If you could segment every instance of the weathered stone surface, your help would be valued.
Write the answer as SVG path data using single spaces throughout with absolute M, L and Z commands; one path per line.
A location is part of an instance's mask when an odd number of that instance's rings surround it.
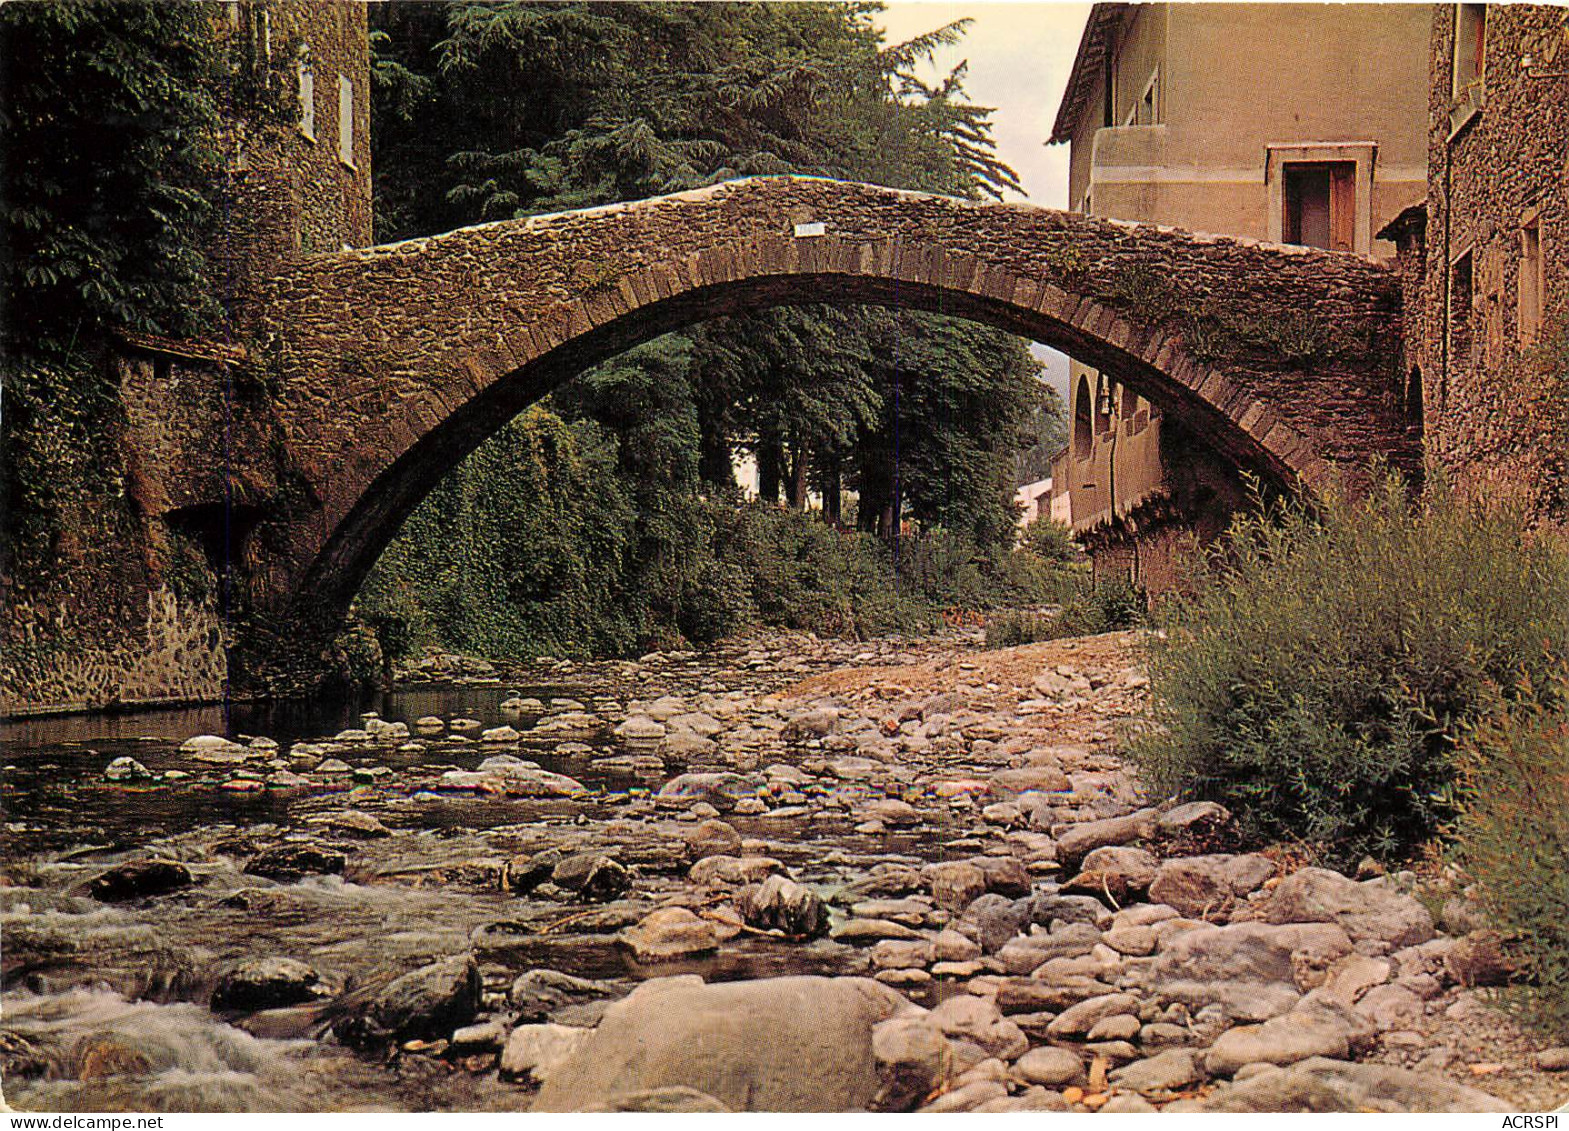
M 899 994 L 872 981 L 858 978 L 791 977 L 709 985 L 685 977 L 648 982 L 609 1009 L 590 1040 L 550 1074 L 534 1106 L 537 1111 L 580 1111 L 621 1094 L 677 1086 L 697 1089 L 736 1111 L 846 1111 L 866 1108 L 881 1089 L 871 1035 L 875 1026 L 909 1004 Z
M 1199 918 L 1227 907 L 1235 899 L 1257 889 L 1275 873 L 1274 864 L 1266 858 L 1256 855 L 1212 855 L 1170 859 L 1160 864 L 1159 873 L 1149 887 L 1150 901 L 1174 907 L 1181 915 Z
M 1109 1079 L 1116 1086 L 1147 1094 L 1177 1091 L 1202 1079 L 1204 1074 L 1195 1054 L 1188 1049 L 1172 1048 L 1146 1059 L 1135 1061 L 1112 1070 Z
M 1431 914 L 1417 900 L 1393 890 L 1383 879 L 1360 883 L 1327 869 L 1305 868 L 1285 878 L 1274 890 L 1265 917 L 1269 923 L 1338 923 L 1353 940 L 1376 939 L 1397 948 L 1418 944 L 1432 938 L 1435 932 Z
M 876 1025 L 872 1032 L 872 1046 L 881 1087 L 870 1105 L 878 1111 L 909 1111 L 922 1100 L 948 1083 L 956 1069 L 953 1049 L 948 1040 L 923 1012 L 911 1012 L 892 1017 Z
M 966 1041 L 979 1047 L 989 1055 L 1009 1060 L 1025 1052 L 1028 1047 L 1028 1040 L 1018 1026 L 1004 1017 L 993 1001 L 968 994 L 959 994 L 944 1000 L 931 1011 L 928 1021 L 951 1039 Z
M 1461 1086 L 1430 1073 L 1421 1074 L 1386 1065 L 1358 1064 L 1333 1059 L 1311 1058 L 1290 1067 L 1262 1072 L 1185 1110 L 1213 1112 L 1509 1112 L 1515 1108 L 1479 1090 Z
M 244 960 L 229 969 L 219 978 L 211 999 L 213 1010 L 240 1010 L 251 1011 L 289 1006 L 316 999 L 323 991 L 318 972 L 305 963 L 284 956 Z
M 508 1038 L 500 1059 L 499 1068 L 502 1078 L 524 1083 L 542 1083 L 583 1044 L 592 1037 L 594 1031 L 584 1028 L 551 1024 L 524 1024 L 514 1029 Z
M 828 929 L 828 914 L 821 898 L 807 887 L 781 875 L 771 875 L 760 884 L 743 888 L 736 896 L 736 906 L 749 926 L 782 931 L 786 935 L 798 937 L 816 937 Z
M 454 1029 L 472 1020 L 479 1006 L 482 987 L 478 968 L 472 958 L 462 956 L 421 967 L 394 980 L 372 998 L 363 1010 L 339 1020 L 333 1028 L 336 1035 L 350 1045 L 365 1046 L 415 1039 L 429 1039 L 448 1036 Z
M 1030 1050 L 1018 1059 L 1014 1065 L 1014 1072 L 1023 1082 L 1051 1087 L 1070 1085 L 1083 1081 L 1085 1075 L 1085 1065 L 1080 1055 L 1070 1050 L 1053 1046 L 1041 1046 Z
M 1152 962 L 1131 974 L 1138 984 L 1159 992 L 1166 999 L 1197 1005 L 1222 1002 L 1233 1019 L 1261 1021 L 1289 1010 L 1300 997 L 1295 970 L 1306 955 L 1326 963 L 1351 953 L 1351 943 L 1344 930 L 1333 924 L 1296 924 L 1280 925 L 1246 922 L 1217 927 L 1203 927 L 1179 933 L 1166 941 Z
M 607 996 L 615 991 L 609 983 L 576 977 L 554 970 L 542 968 L 529 971 L 519 976 L 513 983 L 509 992 L 509 999 L 521 1022 L 536 1022 L 546 1020 L 552 1013 L 565 1007 Z
M 630 949 L 640 961 L 662 961 L 715 950 L 718 945 L 718 936 L 712 924 L 700 918 L 684 907 L 656 909 L 638 923 L 621 931 L 617 936 L 617 941 Z
M 1077 862 L 1095 849 L 1103 846 L 1129 845 L 1149 837 L 1155 831 L 1157 812 L 1152 809 L 1144 809 L 1125 816 L 1083 822 L 1052 830 L 1060 859 Z

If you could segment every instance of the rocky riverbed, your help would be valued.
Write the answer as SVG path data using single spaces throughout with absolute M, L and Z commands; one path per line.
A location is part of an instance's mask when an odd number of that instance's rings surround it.
M 433 693 L 397 701 L 335 733 L 7 743 L 1 1055 L 6 1100 L 19 1109 L 370 1110 L 1541 1110 L 1569 1101 L 1569 1049 L 1543 1047 L 1486 1002 L 1509 972 L 1494 935 L 1439 874 L 1345 875 L 1306 866 L 1290 851 L 1244 852 L 1223 808 L 1145 797 L 1115 751 L 1147 695 L 1135 633 L 983 652 L 973 634 L 933 639 L 849 644 L 796 635 L 755 638 L 707 654 L 657 653 L 634 663 L 545 661 L 508 671 L 448 656 L 406 672 Z

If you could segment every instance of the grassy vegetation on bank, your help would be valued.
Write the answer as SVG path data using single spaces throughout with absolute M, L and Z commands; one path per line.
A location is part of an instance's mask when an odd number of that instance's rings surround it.
M 1569 1021 L 1569 683 L 1569 550 L 1553 532 L 1527 531 L 1518 514 L 1461 500 L 1438 486 L 1417 503 L 1393 480 L 1358 501 L 1331 498 L 1315 511 L 1292 505 L 1238 519 L 1209 573 L 1169 610 L 1167 631 L 1151 649 L 1152 717 L 1130 752 L 1158 794 L 1217 800 L 1231 808 L 1254 843 L 1299 842 L 1341 867 L 1368 855 L 1397 861 L 1436 841 L 1446 846 L 1508 939 L 1525 981 L 1516 996 L 1530 1019 L 1562 1033 Z

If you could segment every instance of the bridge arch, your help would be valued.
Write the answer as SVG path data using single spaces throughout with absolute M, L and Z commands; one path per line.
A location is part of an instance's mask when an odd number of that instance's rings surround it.
M 651 200 L 461 229 L 444 235 L 302 259 L 264 286 L 249 327 L 279 378 L 274 402 L 299 490 L 270 520 L 266 554 L 251 578 L 253 604 L 275 616 L 319 621 L 339 616 L 400 524 L 441 476 L 516 413 L 577 373 L 642 341 L 711 317 L 785 303 L 863 303 L 942 312 L 1040 340 L 1104 371 L 1189 427 L 1230 460 L 1280 483 L 1316 491 L 1342 466 L 1379 454 L 1397 465 L 1419 463 L 1402 414 L 1397 280 L 1386 267 L 1352 256 L 1085 217 L 1025 205 L 977 203 L 817 178 L 776 177 L 742 180 Z

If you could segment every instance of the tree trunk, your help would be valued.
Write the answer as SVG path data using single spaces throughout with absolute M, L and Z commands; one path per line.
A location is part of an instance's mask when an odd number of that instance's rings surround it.
M 807 460 L 804 452 L 798 450 L 792 453 L 791 468 L 788 486 L 788 501 L 792 509 L 804 510 L 807 503 L 808 488 L 807 479 Z
M 776 437 L 760 437 L 756 452 L 758 467 L 758 486 L 760 500 L 767 503 L 777 504 L 780 496 L 783 456 L 781 445 Z
M 842 469 L 839 457 L 832 457 L 824 475 L 824 501 L 823 516 L 825 521 L 837 526 L 842 524 Z

